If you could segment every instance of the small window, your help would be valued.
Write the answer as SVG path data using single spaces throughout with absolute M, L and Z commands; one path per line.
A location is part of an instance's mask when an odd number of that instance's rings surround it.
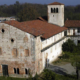
M 2 29 L 2 33 L 6 32 L 4 31 L 6 30 Z
M 78 33 L 80 33 L 80 28 L 78 28 Z
M 19 74 L 19 68 L 17 68 L 17 74 Z
M 27 49 L 25 49 L 25 57 L 29 56 L 29 50 Z
M 70 33 L 70 29 L 68 29 L 68 33 Z
M 2 53 L 2 48 L 0 48 L 0 56 Z
M 14 41 L 14 39 L 11 39 L 12 44 Z
M 56 10 L 54 7 L 54 12 L 55 14 Z
M 67 31 L 65 31 L 64 34 L 64 36 L 67 36 Z
M 25 70 L 25 74 L 28 74 L 28 70 L 26 68 Z
M 56 8 L 56 13 L 58 13 L 58 8 Z
M 16 75 L 16 68 L 14 68 L 14 72 Z
M 18 52 L 16 48 L 13 48 L 12 53 L 12 54 L 13 57 L 17 57 L 18 56 Z
M 55 13 L 56 12 L 55 8 L 53 8 L 55 9 L 51 8 L 51 13 Z
M 54 11 L 52 7 L 51 9 L 51 13 L 55 12 Z

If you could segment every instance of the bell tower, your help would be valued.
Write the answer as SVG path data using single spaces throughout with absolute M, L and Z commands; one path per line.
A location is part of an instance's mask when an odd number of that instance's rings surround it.
M 62 27 L 64 26 L 64 4 L 57 2 L 53 2 L 55 3 L 48 4 L 47 8 L 48 6 L 48 23 L 51 23 L 59 26 Z

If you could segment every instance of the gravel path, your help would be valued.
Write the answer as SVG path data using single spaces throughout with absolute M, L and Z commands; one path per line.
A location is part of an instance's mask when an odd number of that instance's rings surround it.
M 46 68 L 49 69 L 59 74 L 65 75 L 68 74 L 76 74 L 76 69 L 70 64 L 72 63 L 68 63 L 64 65 L 58 65 L 48 64 L 50 65 Z

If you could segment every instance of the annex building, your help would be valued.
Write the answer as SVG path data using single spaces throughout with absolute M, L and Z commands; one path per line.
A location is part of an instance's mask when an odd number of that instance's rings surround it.
M 37 72 L 38 74 L 41 73 L 47 64 L 55 60 L 62 52 L 62 44 L 69 38 L 70 38 L 75 41 L 76 46 L 79 42 L 80 44 L 80 36 L 79 38 L 80 32 L 80 21 L 78 20 L 66 20 L 65 24 L 64 21 L 64 4 L 58 3 L 59 2 L 55 2 L 47 5 L 48 11 L 48 21 L 47 21 L 41 17 L 38 18 L 38 19 L 30 21 L 21 22 L 15 21 L 17 20 L 13 20 L 2 22 L 0 24 L 0 75 L 7 75 L 15 77 L 28 77 L 29 73 L 31 73 L 33 77 L 36 73 Z

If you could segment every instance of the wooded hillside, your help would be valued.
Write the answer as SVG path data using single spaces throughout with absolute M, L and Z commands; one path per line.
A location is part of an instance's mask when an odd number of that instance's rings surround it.
M 19 21 L 23 21 L 32 20 L 38 18 L 40 16 L 47 16 L 47 5 L 38 4 L 34 4 L 26 3 L 22 4 L 17 1 L 16 0 L 15 4 L 11 5 L 5 5 L 7 4 L 3 5 L 0 5 L 0 17 L 9 17 L 14 16 L 20 19 L 19 20 Z M 74 19 L 73 20 L 75 19 L 76 20 L 80 20 L 80 5 L 76 5 L 78 6 L 65 6 L 65 20 L 68 18 L 70 20 Z

